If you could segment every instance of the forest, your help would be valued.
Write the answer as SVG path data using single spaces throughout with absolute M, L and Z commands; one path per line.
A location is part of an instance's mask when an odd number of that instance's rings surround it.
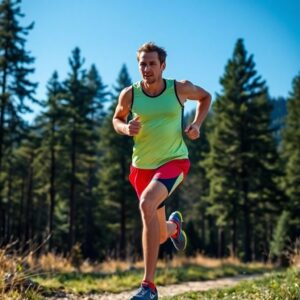
M 3 248 L 13 242 L 15 250 L 25 251 L 40 244 L 38 254 L 52 252 L 68 256 L 75 252 L 82 257 L 100 261 L 108 259 L 138 260 L 142 257 L 141 242 L 141 223 L 137 197 L 128 180 L 128 175 L 133 143 L 130 137 L 117 135 L 112 126 L 112 116 L 121 90 L 133 83 L 125 63 L 121 68 L 112 89 L 106 84 L 95 64 L 86 66 L 84 54 L 77 46 L 65 60 L 69 67 L 68 74 L 62 79 L 56 70 L 49 74 L 46 99 L 36 99 L 35 94 L 38 83 L 30 79 L 35 69 L 35 58 L 26 47 L 26 40 L 34 25 L 20 26 L 20 20 L 23 16 L 18 1 L 1 1 L 0 8 L 0 244 Z M 253 54 L 248 53 L 244 40 L 240 37 L 233 46 L 232 54 L 224 64 L 224 73 L 220 75 L 221 92 L 213 96 L 213 101 L 209 115 L 201 129 L 201 138 L 195 141 L 186 140 L 189 149 L 191 164 L 190 174 L 182 186 L 166 202 L 167 213 L 179 208 L 185 217 L 185 227 L 189 241 L 185 256 L 194 256 L 200 253 L 209 257 L 222 258 L 230 256 L 236 257 L 245 262 L 256 261 L 274 261 L 284 264 L 288 263 L 288 252 L 299 244 L 300 227 L 300 73 L 294 75 L 289 94 L 284 98 L 275 98 L 270 95 L 267 83 L 257 71 Z M 160 257 L 173 257 L 172 245 L 167 241 L 161 248 Z M 32 110 L 32 103 L 41 107 L 32 122 L 26 121 L 25 115 Z M 193 117 L 194 111 L 186 111 L 184 117 L 186 123 Z

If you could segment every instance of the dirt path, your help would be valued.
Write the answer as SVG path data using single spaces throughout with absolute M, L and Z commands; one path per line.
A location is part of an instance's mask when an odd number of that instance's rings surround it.
M 223 278 L 215 280 L 204 281 L 192 282 L 186 282 L 184 283 L 165 286 L 158 286 L 159 297 L 168 296 L 172 296 L 180 294 L 185 292 L 196 291 L 205 291 L 211 289 L 218 288 L 222 288 L 232 286 L 238 283 L 243 280 L 247 280 L 260 278 L 264 275 L 238 275 L 240 276 Z M 125 300 L 129 299 L 135 293 L 135 289 L 134 291 L 124 292 L 117 294 L 106 293 L 104 294 L 93 294 L 82 296 L 69 295 L 61 297 L 55 297 L 47 298 L 47 300 L 52 300 L 56 299 L 63 300 Z

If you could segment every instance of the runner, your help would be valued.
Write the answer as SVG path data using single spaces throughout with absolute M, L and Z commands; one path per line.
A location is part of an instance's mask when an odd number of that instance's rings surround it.
M 182 223 L 183 219 L 181 213 L 177 211 L 173 212 L 166 221 L 165 200 L 174 191 L 187 175 L 190 165 L 188 157 L 188 150 L 183 140 L 182 131 L 183 107 L 187 99 L 198 101 L 194 121 L 183 130 L 191 141 L 200 137 L 200 128 L 208 112 L 211 100 L 210 93 L 186 80 L 181 81 L 166 79 L 162 75 L 166 65 L 166 51 L 153 43 L 146 43 L 139 48 L 137 52 L 138 65 L 142 80 L 124 89 L 120 94 L 118 103 L 113 119 L 113 126 L 118 134 L 133 136 L 134 144 L 129 179 L 137 193 L 143 226 L 142 237 L 144 264 L 144 278 L 136 295 L 130 299 L 151 300 L 159 299 L 154 280 L 159 248 L 169 237 L 178 251 L 182 251 L 186 248 L 187 240 L 185 233 L 182 229 Z M 133 113 L 133 118 L 127 123 L 129 113 Z

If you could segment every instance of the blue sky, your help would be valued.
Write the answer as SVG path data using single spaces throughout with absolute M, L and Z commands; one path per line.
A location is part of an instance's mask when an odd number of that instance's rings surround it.
M 21 22 L 22 26 L 34 21 L 36 25 L 27 38 L 27 48 L 36 59 L 34 66 L 36 70 L 31 79 L 39 83 L 37 97 L 44 100 L 46 96 L 46 83 L 56 69 L 61 79 L 65 79 L 69 70 L 68 61 L 72 50 L 77 46 L 82 50 L 82 56 L 87 60 L 85 65 L 88 69 L 92 63 L 96 65 L 104 83 L 110 87 L 114 84 L 123 63 L 127 65 L 129 73 L 133 81 L 140 80 L 135 53 L 138 47 L 145 42 L 152 41 L 168 50 L 167 67 L 164 76 L 168 78 L 187 79 L 209 91 L 215 98 L 215 93 L 221 91 L 219 80 L 223 74 L 225 65 L 232 54 L 235 43 L 238 38 L 243 38 L 248 53 L 253 54 L 257 71 L 267 83 L 271 97 L 286 96 L 291 89 L 291 81 L 300 71 L 300 1 L 292 0 L 176 0 L 154 0 L 150 1 L 134 0 L 85 0 L 23 0 L 21 6 L 22 11 L 25 15 Z

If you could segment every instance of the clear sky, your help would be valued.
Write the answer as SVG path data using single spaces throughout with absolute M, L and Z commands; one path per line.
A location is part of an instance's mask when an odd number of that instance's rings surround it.
M 34 21 L 35 26 L 28 36 L 26 49 L 36 58 L 35 65 L 36 70 L 31 79 L 39 83 L 37 97 L 44 100 L 46 96 L 46 83 L 56 69 L 61 79 L 65 79 L 69 70 L 68 59 L 76 45 L 80 48 L 88 69 L 93 62 L 96 66 L 104 83 L 111 87 L 115 82 L 123 63 L 127 65 L 129 73 L 134 82 L 140 79 L 137 66 L 136 49 L 145 42 L 152 41 L 166 49 L 168 53 L 166 70 L 164 76 L 168 78 L 187 79 L 209 91 L 215 98 L 215 93 L 221 91 L 219 80 L 223 74 L 225 65 L 232 54 L 234 46 L 238 38 L 243 38 L 248 53 L 253 54 L 257 71 L 267 83 L 271 97 L 286 96 L 291 89 L 291 81 L 300 71 L 300 0 L 154 0 L 150 1 L 132 0 L 23 0 L 21 4 L 22 11 L 25 15 L 21 22 L 22 26 Z

